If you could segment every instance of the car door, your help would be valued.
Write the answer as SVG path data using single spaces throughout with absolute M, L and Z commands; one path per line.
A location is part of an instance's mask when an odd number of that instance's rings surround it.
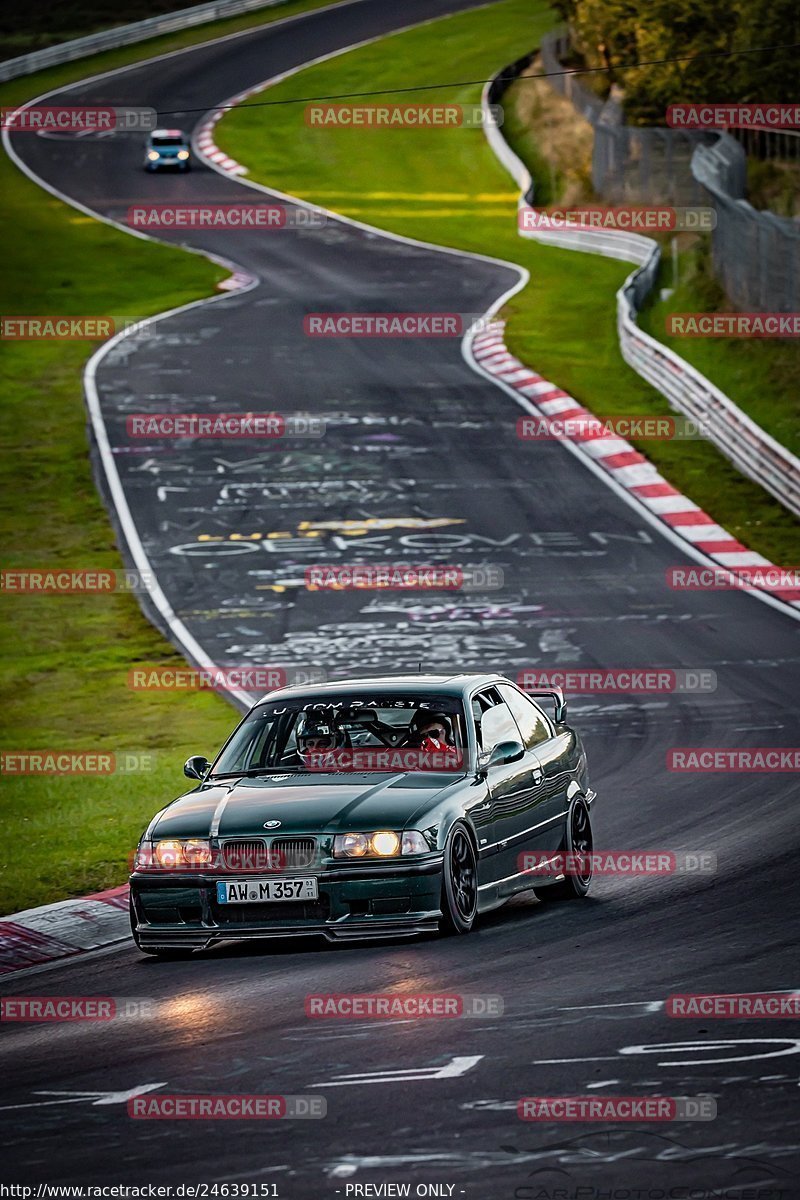
M 524 739 L 511 710 L 496 686 L 481 692 L 481 700 L 486 705 L 481 718 L 479 731 L 482 751 L 489 751 L 502 742 L 513 741 L 523 745 L 523 755 L 517 761 L 491 766 L 488 771 L 487 782 L 492 803 L 493 848 L 492 877 L 496 880 L 506 881 L 512 891 L 523 866 L 519 860 L 521 853 L 529 847 L 530 830 L 541 821 L 539 807 L 543 796 L 541 767 L 536 754 L 524 747 Z
M 479 776 L 475 779 L 473 787 L 475 798 L 467 801 L 464 809 L 474 827 L 477 835 L 479 856 L 479 884 L 487 884 L 497 878 L 496 866 L 497 840 L 495 836 L 495 801 L 487 780 Z M 487 697 L 479 694 L 471 698 L 471 714 L 478 753 L 482 751 L 481 726 L 483 715 L 494 702 Z M 468 709 L 468 721 L 470 716 Z
M 537 785 L 536 809 L 538 821 L 530 833 L 530 839 L 522 849 L 528 850 L 558 850 L 562 845 L 565 815 L 568 808 L 568 789 L 572 776 L 570 772 L 574 736 L 568 732 L 559 734 L 541 708 L 511 684 L 499 684 L 498 689 L 511 710 L 520 729 L 526 750 L 534 754 L 539 764 L 541 778 Z

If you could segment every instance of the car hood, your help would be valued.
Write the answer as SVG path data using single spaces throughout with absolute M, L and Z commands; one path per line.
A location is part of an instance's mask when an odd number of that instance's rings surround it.
M 266 821 L 281 821 L 268 833 L 327 833 L 412 828 L 414 815 L 426 811 L 446 789 L 464 777 L 462 773 L 368 773 L 347 777 L 310 772 L 271 778 L 267 784 L 263 779 L 246 779 L 204 786 L 176 800 L 162 812 L 151 835 L 155 837 L 209 837 L 215 824 L 219 837 L 264 836 Z

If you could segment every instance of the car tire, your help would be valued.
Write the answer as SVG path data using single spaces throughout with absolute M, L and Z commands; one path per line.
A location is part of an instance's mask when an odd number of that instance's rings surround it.
M 441 898 L 442 917 L 439 924 L 440 932 L 445 935 L 462 935 L 470 932 L 477 912 L 478 886 L 477 860 L 474 846 L 466 827 L 463 823 L 457 822 L 451 829 L 445 846 Z
M 581 796 L 574 800 L 568 817 L 564 851 L 568 854 L 577 853 L 590 854 L 593 848 L 593 842 L 590 813 L 585 799 Z M 533 889 L 537 899 L 545 902 L 578 899 L 585 897 L 591 885 L 593 871 L 590 864 L 586 875 L 568 874 L 563 881 L 547 886 Z

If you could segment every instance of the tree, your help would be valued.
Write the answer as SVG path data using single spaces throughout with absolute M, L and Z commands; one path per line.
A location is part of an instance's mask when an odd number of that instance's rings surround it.
M 668 105 L 685 102 L 791 101 L 796 98 L 798 77 L 798 50 L 740 54 L 730 52 L 762 46 L 800 42 L 800 7 L 795 0 L 706 0 L 699 6 L 695 0 L 652 0 L 648 4 L 635 0 L 554 0 L 554 6 L 568 23 L 574 45 L 590 68 L 603 67 L 608 83 L 619 83 L 623 87 L 626 119 L 630 123 L 664 125 Z M 652 64 L 630 68 L 631 62 Z

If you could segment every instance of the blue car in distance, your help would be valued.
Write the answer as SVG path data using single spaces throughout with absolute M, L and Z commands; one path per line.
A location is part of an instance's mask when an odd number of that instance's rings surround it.
M 145 170 L 154 171 L 166 168 L 188 171 L 191 165 L 191 154 L 188 136 L 180 130 L 157 129 L 151 132 L 146 145 L 145 162 Z

